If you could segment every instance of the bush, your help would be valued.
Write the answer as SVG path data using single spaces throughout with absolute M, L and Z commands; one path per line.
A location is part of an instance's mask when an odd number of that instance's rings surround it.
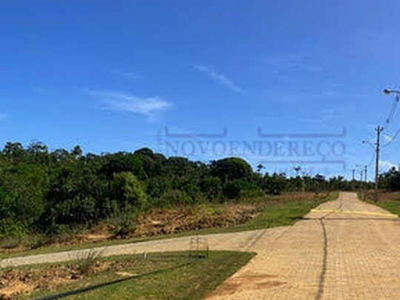
M 91 225 L 95 219 L 96 213 L 96 204 L 95 200 L 91 197 L 82 197 L 77 196 L 71 199 L 66 199 L 66 200 L 56 204 L 51 210 L 52 219 L 55 224 L 67 224 L 71 226 L 82 224 L 86 224 Z
M 50 241 L 50 240 L 47 236 L 39 234 L 30 234 L 24 238 L 22 242 L 23 245 L 28 248 L 32 249 L 36 249 L 41 247 L 49 243 Z
M 97 261 L 101 253 L 93 249 L 85 253 L 84 251 L 78 253 L 75 260 L 73 262 L 76 268 L 80 275 L 83 275 L 88 274 Z
M 10 218 L 1 219 L 0 222 L 0 239 L 2 238 L 9 237 L 13 237 L 19 239 L 23 238 L 27 233 L 27 231 L 24 225 L 20 222 L 14 219 L 9 217 Z
M 157 202 L 162 206 L 170 206 L 194 204 L 190 196 L 185 192 L 181 190 L 171 190 L 164 193 Z
M 225 196 L 229 199 L 235 199 L 246 195 L 246 193 L 250 194 L 252 193 L 258 195 L 262 193 L 258 187 L 253 183 L 242 180 L 238 179 L 240 180 L 234 180 L 229 182 L 224 185 L 224 189 L 223 192 Z
M 200 189 L 203 194 L 207 200 L 213 200 L 221 198 L 222 194 L 222 184 L 220 178 L 216 177 L 208 177 L 203 179 L 200 183 Z
M 265 194 L 261 189 L 257 188 L 252 188 L 254 189 L 241 190 L 239 194 L 239 198 L 245 198 L 247 199 L 252 198 L 256 198 L 265 196 Z
M 0 241 L 0 248 L 7 249 L 13 249 L 19 246 L 21 242 L 21 237 L 17 236 L 10 235 L 10 236 L 3 237 Z
M 113 235 L 116 237 L 124 238 L 128 236 L 133 233 L 136 228 L 138 213 L 136 209 L 127 205 L 123 210 L 119 211 L 113 213 L 113 216 L 108 219 L 109 226 L 111 224 Z
M 262 187 L 263 191 L 267 194 L 278 195 L 282 193 L 286 188 L 287 181 L 285 175 L 286 174 L 280 174 L 274 173 L 271 177 L 267 172 L 264 177 L 262 183 Z

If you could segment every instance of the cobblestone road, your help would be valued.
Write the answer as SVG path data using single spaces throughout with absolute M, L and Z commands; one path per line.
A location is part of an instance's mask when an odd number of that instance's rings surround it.
M 343 299 L 400 299 L 400 220 L 383 209 L 364 203 L 357 199 L 355 193 L 341 193 L 339 199 L 323 204 L 307 215 L 306 219 L 299 222 L 285 230 L 274 240 L 269 237 L 262 238 L 250 249 L 259 253 L 252 261 L 219 287 L 209 298 L 214 300 L 231 299 L 286 299 L 290 300 L 311 299 L 330 299 L 334 300 Z

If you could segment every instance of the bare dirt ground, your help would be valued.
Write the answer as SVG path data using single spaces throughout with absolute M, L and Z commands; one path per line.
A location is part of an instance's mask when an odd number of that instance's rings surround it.
M 293 226 L 234 233 L 208 235 L 207 239 L 211 250 L 253 251 L 259 253 L 252 261 L 215 290 L 208 299 L 316 299 L 400 299 L 400 219 L 381 208 L 359 201 L 354 193 L 342 193 L 338 199 L 321 205 Z M 191 237 L 179 238 L 132 244 L 111 246 L 97 249 L 104 256 L 133 253 L 188 250 Z M 75 251 L 7 259 L 0 262 L 0 267 L 71 260 L 85 250 Z

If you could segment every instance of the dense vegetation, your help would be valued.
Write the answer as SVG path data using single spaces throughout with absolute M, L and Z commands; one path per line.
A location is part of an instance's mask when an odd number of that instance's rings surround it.
M 393 166 L 389 171 L 384 173 L 379 176 L 379 187 L 382 189 L 392 191 L 400 191 L 400 171 L 396 170 Z
M 93 226 L 102 220 L 109 219 L 130 222 L 140 212 L 155 207 L 163 207 L 181 205 L 191 205 L 200 203 L 233 201 L 234 199 L 257 197 L 266 194 L 278 194 L 284 191 L 314 191 L 332 189 L 351 189 L 354 185 L 340 177 L 335 177 L 327 180 L 321 175 L 286 178 L 285 174 L 261 174 L 262 165 L 255 172 L 249 164 L 240 158 L 227 158 L 207 163 L 190 161 L 182 157 L 166 157 L 147 148 L 140 149 L 133 153 L 123 152 L 97 155 L 89 154 L 84 155 L 78 145 L 71 151 L 61 149 L 50 152 L 45 144 L 35 142 L 24 148 L 20 143 L 7 143 L 0 153 L 0 237 L 11 236 L 22 236 L 31 231 L 52 235 L 74 228 Z

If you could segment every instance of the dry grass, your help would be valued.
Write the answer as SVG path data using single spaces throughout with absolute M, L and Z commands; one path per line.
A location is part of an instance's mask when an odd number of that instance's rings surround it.
M 389 201 L 387 200 L 394 201 L 400 201 L 400 191 L 393 191 L 379 190 L 378 193 L 378 199 L 384 201 Z M 374 200 L 375 198 L 375 191 L 374 190 L 370 190 L 366 191 L 367 200 Z
M 300 201 L 304 200 L 317 199 L 323 199 L 329 196 L 329 192 L 325 191 L 323 192 L 316 193 L 312 192 L 290 192 L 279 195 L 269 196 L 265 197 L 268 199 L 280 201 L 295 200 Z
M 132 236 L 136 236 L 140 237 L 147 236 L 152 236 L 166 234 L 172 234 L 187 231 L 201 230 L 211 228 L 223 228 L 235 226 L 246 222 L 256 216 L 259 211 L 257 205 L 243 204 L 226 204 L 217 206 L 201 206 L 185 207 L 173 209 L 157 209 L 147 214 L 141 216 L 138 221 L 137 229 L 133 232 Z

